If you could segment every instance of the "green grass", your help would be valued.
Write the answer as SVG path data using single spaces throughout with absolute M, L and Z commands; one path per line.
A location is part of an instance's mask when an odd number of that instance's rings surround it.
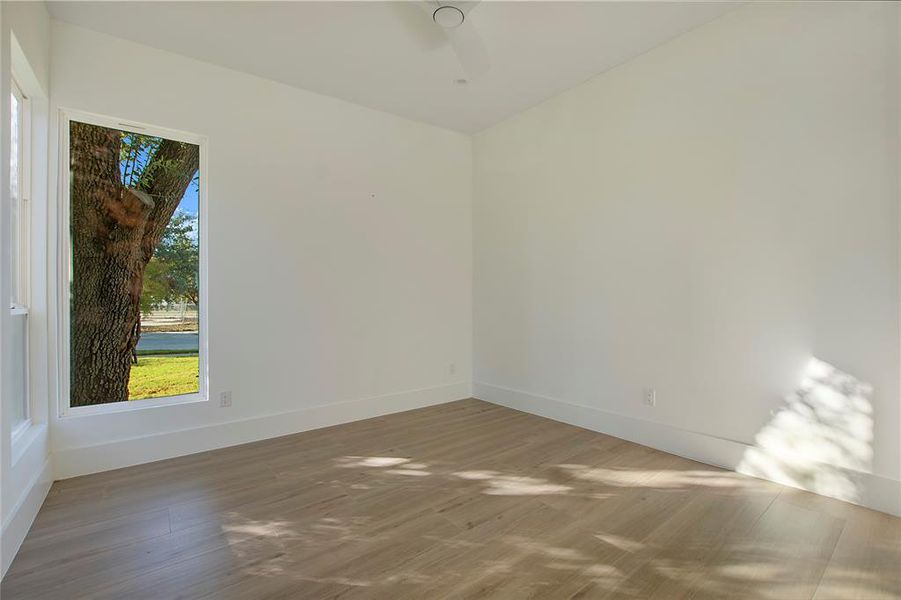
M 193 393 L 198 391 L 199 360 L 197 356 L 170 356 L 150 357 L 143 356 L 138 359 L 138 364 L 132 366 L 129 384 L 129 399 L 133 400 Z

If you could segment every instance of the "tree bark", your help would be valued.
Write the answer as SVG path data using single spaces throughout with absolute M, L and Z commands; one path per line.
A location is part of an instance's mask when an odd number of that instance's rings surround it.
M 71 387 L 70 402 L 73 407 L 127 400 L 132 354 L 137 342 L 144 271 L 168 223 L 198 168 L 200 150 L 196 145 L 164 140 L 151 159 L 136 190 L 121 185 L 119 167 L 121 132 L 103 127 L 73 122 L 70 129 L 72 273 L 71 296 Z

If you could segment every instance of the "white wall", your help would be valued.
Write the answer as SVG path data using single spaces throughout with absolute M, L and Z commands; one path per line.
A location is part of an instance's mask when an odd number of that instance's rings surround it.
M 54 21 L 52 25 L 52 111 L 67 107 L 208 136 L 209 246 L 209 361 L 212 401 L 91 417 L 53 418 L 51 435 L 58 478 L 261 438 L 416 406 L 468 397 L 471 390 L 471 142 L 468 137 Z M 219 409 L 217 397 L 222 390 L 233 390 L 233 407 Z
M 743 7 L 476 136 L 474 144 L 475 394 L 481 397 L 632 437 L 732 467 L 737 460 L 719 442 L 735 449 L 749 445 L 800 380 L 807 360 L 814 355 L 874 385 L 873 475 L 897 492 L 899 475 L 899 287 L 898 18 L 891 3 L 770 3 Z M 641 403 L 645 386 L 658 389 L 655 409 Z M 901 499 L 894 497 L 887 508 L 901 513 Z
M 2 3 L 2 113 L 7 115 L 10 31 L 14 32 L 41 88 L 51 89 L 50 132 L 59 108 L 73 108 L 206 135 L 209 139 L 210 359 L 211 401 L 100 416 L 58 418 L 55 398 L 48 411 L 57 477 L 66 477 L 469 396 L 475 363 L 476 395 L 732 467 L 799 381 L 808 358 L 814 355 L 875 384 L 872 494 L 897 494 L 901 466 L 899 393 L 898 16 L 888 4 L 768 4 L 742 8 L 476 136 L 473 155 L 470 138 L 57 22 L 50 53 L 47 16 L 41 3 Z M 8 441 L 1 446 L 4 568 L 31 518 L 13 519 L 21 506 L 40 503 L 48 470 L 46 427 L 24 458 L 11 469 Z M 39 421 L 48 419 L 46 397 L 55 395 L 56 347 L 36 355 Z M 36 305 L 39 322 L 57 309 L 53 286 Z M 51 200 L 55 195 L 57 140 L 51 135 Z M 56 206 L 35 221 L 55 233 Z M 644 387 L 658 389 L 657 407 L 641 405 Z M 215 396 L 232 389 L 234 407 L 219 409 Z M 864 503 L 899 512 L 893 500 L 866 498 Z
M 0 6 L 0 130 L 0 165 L 9 165 L 9 87 L 11 72 L 15 73 L 31 105 L 31 187 L 32 239 L 40 240 L 31 253 L 31 273 L 34 279 L 28 316 L 31 354 L 30 391 L 32 426 L 12 444 L 9 418 L 0 418 L 0 513 L 2 517 L 2 542 L 0 546 L 0 574 L 5 573 L 43 501 L 52 480 L 48 438 L 47 315 L 46 289 L 42 282 L 46 277 L 46 252 L 42 241 L 46 237 L 48 104 L 49 86 L 49 17 L 43 3 L 18 3 L 2 2 Z M 10 393 L 10 353 L 15 351 L 7 334 L 10 314 L 3 303 L 0 307 L 0 384 L 0 397 Z M 0 265 L 10 265 L 9 220 L 9 168 L 1 168 L 0 185 L 3 201 L 0 206 Z M 4 268 L 0 270 L 0 297 L 5 303 L 9 296 L 9 270 Z

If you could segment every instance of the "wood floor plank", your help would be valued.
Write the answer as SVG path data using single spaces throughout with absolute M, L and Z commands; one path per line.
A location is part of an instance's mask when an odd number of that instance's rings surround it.
M 871 600 L 901 597 L 901 560 L 901 520 L 875 511 L 855 511 L 847 518 L 844 528 L 814 597 L 819 600 L 838 598 L 850 600 Z
M 901 598 L 901 519 L 701 464 L 618 439 L 475 400 L 466 400 L 55 483 L 0 589 L 3 599 L 130 599 L 383 598 L 393 600 L 432 598 L 814 598 L 818 600 Z

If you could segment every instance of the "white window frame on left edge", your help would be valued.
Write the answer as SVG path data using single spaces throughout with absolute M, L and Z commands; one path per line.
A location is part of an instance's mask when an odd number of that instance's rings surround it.
M 208 287 L 207 283 L 208 261 L 208 229 L 207 225 L 208 199 L 207 137 L 200 135 L 161 127 L 125 119 L 111 117 L 70 109 L 60 109 L 59 114 L 59 140 L 58 213 L 59 217 L 58 254 L 59 268 L 57 308 L 59 372 L 59 417 L 77 417 L 148 409 L 207 401 L 209 388 L 208 373 Z M 71 270 L 70 207 L 69 130 L 72 121 L 193 144 L 199 147 L 198 227 L 199 231 L 199 349 L 199 375 L 198 392 L 174 396 L 113 402 L 84 406 L 70 406 L 70 292 Z
M 16 132 L 15 169 L 10 168 L 11 180 L 15 171 L 16 191 L 10 190 L 11 212 L 15 212 L 13 244 L 11 248 L 12 286 L 9 308 L 12 319 L 20 320 L 25 328 L 21 346 L 13 349 L 22 367 L 21 373 L 17 373 L 14 378 L 21 376 L 22 396 L 10 398 L 22 412 L 23 418 L 11 426 L 11 444 L 14 448 L 18 441 L 31 426 L 32 420 L 29 349 L 30 327 L 29 311 L 30 299 L 30 214 L 31 178 L 31 116 L 30 101 L 14 75 L 10 80 L 11 88 L 10 93 L 17 106 L 15 123 L 10 122 L 10 133 Z M 11 139 L 10 152 L 14 153 Z

